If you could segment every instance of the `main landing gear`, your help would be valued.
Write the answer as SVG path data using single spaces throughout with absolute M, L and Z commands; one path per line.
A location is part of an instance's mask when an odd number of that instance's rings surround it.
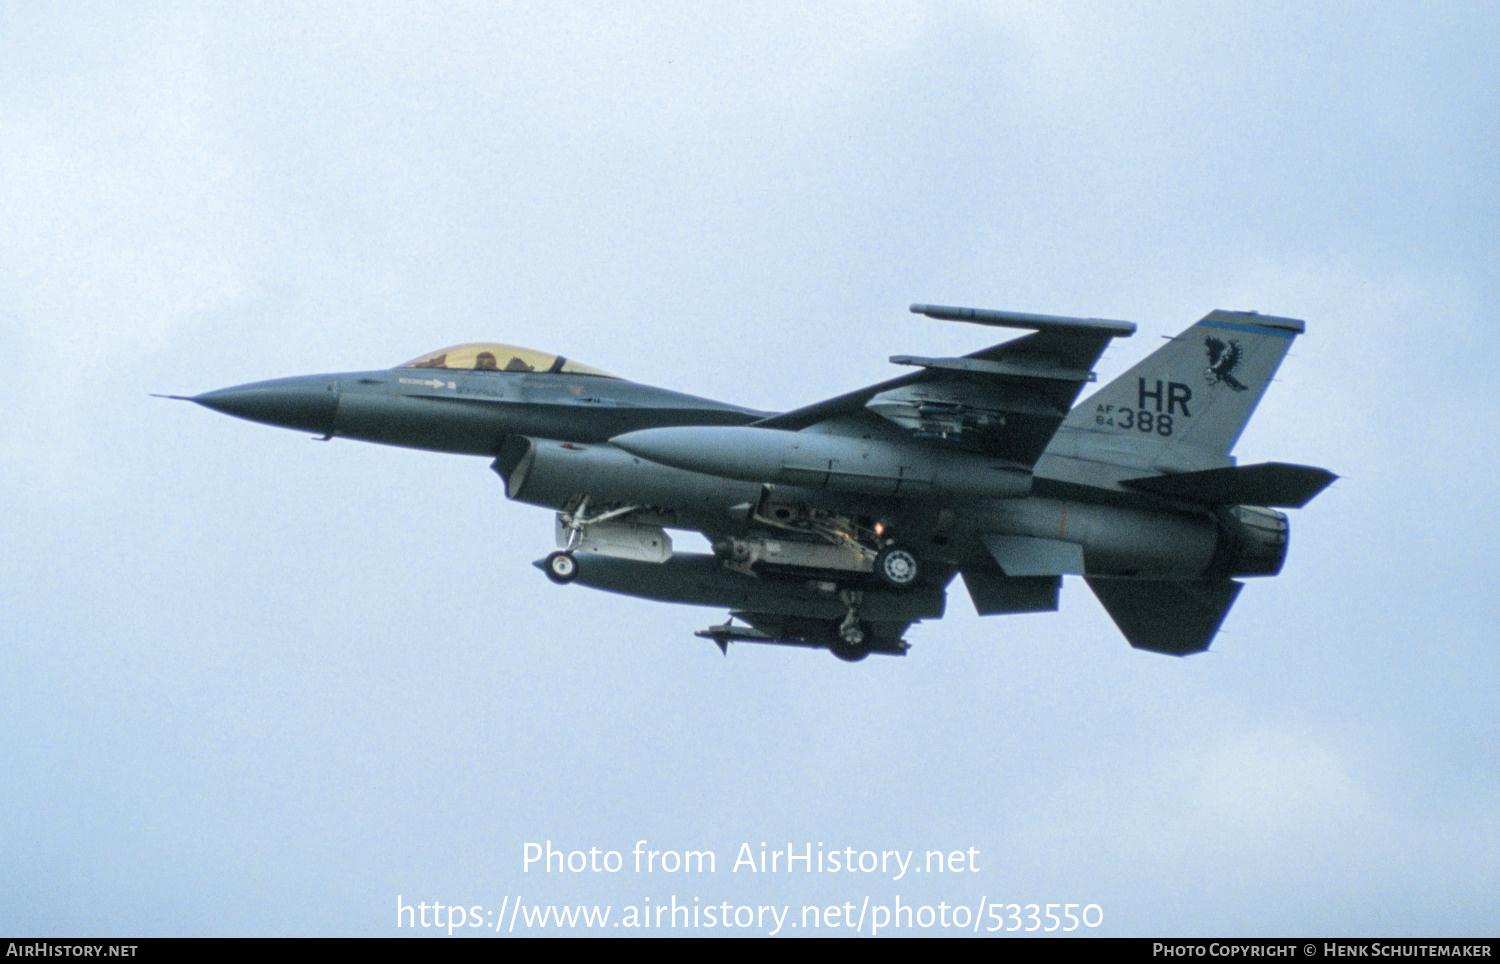
M 877 581 L 890 588 L 901 590 L 909 589 L 916 584 L 920 576 L 920 568 L 916 556 L 907 548 L 897 545 L 890 545 L 880 550 L 873 563 L 873 572 Z
M 863 631 L 856 628 L 854 635 L 858 636 L 859 642 L 851 642 L 844 638 L 836 638 L 827 644 L 829 651 L 840 660 L 847 662 L 857 662 L 866 658 L 871 651 Z
M 846 608 L 846 613 L 842 621 L 837 624 L 828 645 L 829 650 L 838 658 L 847 662 L 855 662 L 863 659 L 870 654 L 870 646 L 867 631 L 860 621 L 858 608 L 863 596 L 860 592 L 846 590 L 839 595 Z
M 880 588 L 900 591 L 914 588 L 922 578 L 917 554 L 893 538 L 890 522 L 844 515 L 798 502 L 766 485 L 759 503 L 751 510 L 750 521 L 766 527 L 797 533 L 803 537 L 795 542 L 769 539 L 755 533 L 724 541 L 723 547 L 715 546 L 730 568 L 753 575 L 760 564 L 799 570 L 824 570 L 836 579 L 873 583 Z

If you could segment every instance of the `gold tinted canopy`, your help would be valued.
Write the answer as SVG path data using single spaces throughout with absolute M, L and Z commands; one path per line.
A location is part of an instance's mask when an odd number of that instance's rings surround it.
M 567 359 L 561 356 L 498 343 L 470 343 L 450 347 L 424 355 L 396 367 L 476 371 L 530 372 L 576 374 L 615 378 L 608 373 Z

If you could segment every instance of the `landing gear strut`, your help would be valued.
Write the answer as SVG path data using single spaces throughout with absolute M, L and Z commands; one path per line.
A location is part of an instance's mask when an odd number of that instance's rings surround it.
M 840 597 L 846 607 L 846 613 L 843 619 L 835 626 L 829 646 L 830 651 L 839 659 L 850 662 L 863 660 L 870 652 L 868 635 L 859 618 L 858 607 L 863 594 L 859 592 L 845 590 Z

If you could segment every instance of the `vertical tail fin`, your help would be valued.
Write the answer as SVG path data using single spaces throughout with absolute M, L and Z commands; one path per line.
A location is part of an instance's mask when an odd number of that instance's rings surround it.
M 1237 441 L 1292 342 L 1306 328 L 1300 320 L 1240 312 L 1215 310 L 1073 409 L 1063 425 L 1079 431 L 1108 433 L 1121 442 L 1140 442 L 1144 461 L 1154 461 L 1163 448 L 1189 446 L 1210 457 L 1226 457 Z

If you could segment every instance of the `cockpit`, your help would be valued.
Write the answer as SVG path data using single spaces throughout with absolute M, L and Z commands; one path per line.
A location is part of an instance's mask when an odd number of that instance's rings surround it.
M 432 352 L 396 367 L 474 371 L 522 372 L 557 373 L 615 378 L 614 375 L 560 356 L 499 343 L 469 343 Z

